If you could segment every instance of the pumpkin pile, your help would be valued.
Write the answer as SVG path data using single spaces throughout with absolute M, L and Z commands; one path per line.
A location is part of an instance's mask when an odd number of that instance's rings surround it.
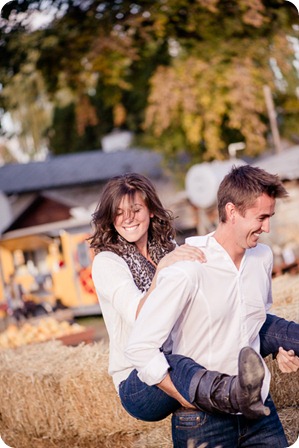
M 85 327 L 76 323 L 72 324 L 67 321 L 59 321 L 52 317 L 47 317 L 33 323 L 25 322 L 23 325 L 19 326 L 13 323 L 9 324 L 5 331 L 0 334 L 0 349 L 14 348 L 30 344 L 44 342 L 50 340 L 59 338 L 70 334 L 79 333 L 85 330 Z

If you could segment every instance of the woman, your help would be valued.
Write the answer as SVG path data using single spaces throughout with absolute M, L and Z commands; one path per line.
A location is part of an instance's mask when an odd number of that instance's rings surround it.
M 124 352 L 132 326 L 149 294 L 155 288 L 157 276 L 160 270 L 179 260 L 188 259 L 204 262 L 204 255 L 197 249 L 187 245 L 176 247 L 171 213 L 164 209 L 151 182 L 140 174 L 127 174 L 110 180 L 103 191 L 101 200 L 93 216 L 94 231 L 90 243 L 96 254 L 93 263 L 92 274 L 110 340 L 110 351 L 109 370 L 124 407 L 134 417 L 145 420 L 159 420 L 174 412 L 179 406 L 192 407 L 196 406 L 207 411 L 216 411 L 234 413 L 241 412 L 251 418 L 255 418 L 266 413 L 268 408 L 264 407 L 260 400 L 260 383 L 255 390 L 250 392 L 251 384 L 241 385 L 247 373 L 241 370 L 246 362 L 240 362 L 239 376 L 231 377 L 219 373 L 219 380 L 216 388 L 212 385 L 202 392 L 209 397 L 204 402 L 214 402 L 210 410 L 198 403 L 189 395 L 190 383 L 197 373 L 205 369 L 193 361 L 191 372 L 189 370 L 183 388 L 177 379 L 179 370 L 178 365 L 184 363 L 185 357 L 178 355 L 171 355 L 171 346 L 162 348 L 168 353 L 167 358 L 170 368 L 169 373 L 160 385 L 148 386 L 140 381 L 134 368 L 125 357 Z M 263 356 L 278 350 L 280 339 L 273 336 L 272 328 L 277 331 L 276 318 L 274 317 L 266 322 L 261 335 L 261 347 Z M 251 368 L 260 372 L 261 360 L 254 352 Z M 218 393 L 230 381 L 230 397 Z M 291 323 L 290 331 L 296 326 L 297 335 L 299 325 Z M 285 320 L 279 320 L 279 328 L 284 325 Z M 290 343 L 287 347 L 284 339 L 284 346 L 288 349 L 292 348 Z M 288 356 L 285 351 L 282 356 Z

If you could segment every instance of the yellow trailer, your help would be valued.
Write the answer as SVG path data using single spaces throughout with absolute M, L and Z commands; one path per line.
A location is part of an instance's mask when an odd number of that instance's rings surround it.
M 62 222 L 42 225 L 9 232 L 1 236 L 0 243 L 0 302 L 5 303 L 8 298 L 8 294 L 13 294 L 17 287 L 22 293 L 24 299 L 49 302 L 52 306 L 58 299 L 67 307 L 82 307 L 98 304 L 91 277 L 92 252 L 87 241 L 89 228 L 86 223 L 69 220 Z

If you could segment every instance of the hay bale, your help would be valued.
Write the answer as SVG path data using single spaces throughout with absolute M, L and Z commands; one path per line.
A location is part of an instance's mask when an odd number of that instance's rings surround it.
M 279 370 L 277 361 L 273 360 L 272 361 L 272 357 L 267 357 L 266 362 L 271 374 L 271 379 L 270 392 L 274 402 L 278 410 L 289 407 L 298 407 L 299 399 L 299 371 L 292 373 L 287 374 L 283 373 Z
M 1 395 L 0 412 L 3 423 L 9 427 L 13 428 L 17 431 L 24 431 L 35 437 L 41 436 L 47 433 L 50 427 L 53 433 L 61 434 L 62 428 L 60 422 L 60 418 L 64 418 L 64 409 L 58 381 L 56 380 L 63 368 L 57 361 L 57 352 L 52 344 L 48 345 L 31 346 L 24 349 L 2 351 L 0 355 L 0 373 Z M 57 371 L 53 372 L 53 365 L 57 366 Z M 51 366 L 51 359 L 53 359 L 53 363 Z
M 0 434 L 9 446 L 16 448 L 87 448 L 101 447 L 106 448 L 172 448 L 170 417 L 161 422 L 149 423 L 136 420 L 127 414 L 123 409 L 107 371 L 108 361 L 108 345 L 100 343 L 68 347 L 57 341 L 28 346 L 12 350 L 4 350 L 0 352 Z M 298 436 L 299 414 L 298 408 L 299 396 L 299 372 L 292 374 L 283 374 L 278 370 L 277 363 L 269 357 L 266 361 L 272 374 L 271 393 L 279 413 L 290 443 L 294 443 Z M 273 280 L 274 313 L 299 322 L 299 277 L 286 274 Z
M 112 448 L 132 447 L 141 435 L 148 434 L 150 440 L 152 431 L 156 432 L 160 428 L 163 435 L 170 434 L 170 424 L 168 420 L 156 423 L 141 422 L 128 415 L 122 408 L 110 378 L 107 372 L 108 359 L 107 346 L 99 343 L 74 347 L 67 347 L 56 341 L 24 347 L 15 350 L 6 350 L 0 353 L 0 389 L 1 393 L 0 412 L 0 425 L 1 435 L 5 434 L 11 445 L 17 448 L 27 447 L 38 446 L 36 442 L 42 440 L 44 448 L 48 442 L 50 447 L 61 446 L 63 440 L 68 448 L 78 446 L 83 440 L 87 448 L 88 440 L 92 440 L 91 445 Z M 70 440 L 77 440 L 76 445 L 71 445 Z
M 298 404 L 296 407 L 292 407 L 279 410 L 278 413 L 281 421 L 284 428 L 285 433 L 289 443 L 289 445 L 293 445 L 298 439 L 299 435 L 299 413 Z
M 128 415 L 121 406 L 111 380 L 107 373 L 108 355 L 107 346 L 100 343 L 75 347 L 68 347 L 54 341 L 49 343 L 34 345 L 13 350 L 7 350 L 0 353 L 0 388 L 1 392 L 0 413 L 0 433 L 7 444 L 16 448 L 48 448 L 92 448 L 96 446 L 108 448 L 171 448 L 170 418 L 158 423 L 148 423 L 136 420 Z M 298 384 L 298 373 L 289 375 L 280 373 L 274 360 L 268 359 L 268 364 L 273 376 L 271 387 L 272 396 L 280 413 L 286 408 L 296 407 L 299 399 L 299 388 L 294 388 L 294 384 Z M 289 425 L 294 426 L 290 419 L 285 418 L 286 431 Z
M 120 434 L 114 434 L 106 438 L 95 436 L 90 438 L 68 437 L 63 439 L 35 438 L 30 438 L 22 433 L 16 434 L 10 430 L 8 433 L 4 431 L 0 435 L 7 445 L 16 448 L 96 448 L 172 448 L 172 443 L 170 437 L 166 439 L 165 431 L 158 427 L 151 432 L 133 436 L 124 433 Z
M 274 278 L 272 282 L 273 304 L 273 309 L 275 312 L 278 310 L 281 317 L 289 318 L 299 323 L 299 275 L 285 274 Z

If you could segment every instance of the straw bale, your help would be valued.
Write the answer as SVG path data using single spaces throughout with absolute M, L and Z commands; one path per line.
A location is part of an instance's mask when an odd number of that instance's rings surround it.
M 64 346 L 61 342 L 53 341 L 46 343 L 0 351 L 0 435 L 10 447 L 18 448 L 171 448 L 171 432 L 170 417 L 161 422 L 149 423 L 136 420 L 126 413 L 122 408 L 111 379 L 107 373 L 108 363 L 108 347 L 106 343 L 82 344 L 76 347 Z M 272 374 L 271 393 L 279 413 L 290 443 L 294 443 L 298 436 L 299 414 L 298 406 L 299 398 L 299 372 L 291 374 L 282 374 L 277 367 L 277 362 L 268 357 L 266 361 Z M 273 280 L 274 313 L 299 322 L 298 310 L 299 304 L 299 277 L 286 274 Z
M 273 279 L 273 305 L 271 311 L 277 315 L 299 323 L 299 275 L 284 274 Z M 278 370 L 277 362 L 268 357 L 266 360 L 268 366 L 271 373 L 271 394 L 277 408 L 280 412 L 284 413 L 284 408 L 293 409 L 298 408 L 299 398 L 299 372 L 288 374 L 283 374 Z M 296 424 L 299 425 L 299 410 L 296 414 L 297 420 Z M 292 419 L 291 421 L 285 420 L 285 424 L 292 423 Z
M 0 412 L 4 423 L 16 430 L 27 431 L 32 435 L 37 437 L 44 434 L 51 427 L 53 432 L 60 434 L 61 432 L 60 418 L 63 417 L 61 410 L 63 404 L 59 386 L 58 376 L 63 367 L 57 361 L 57 349 L 52 345 L 42 347 L 38 346 L 27 347 L 26 352 L 22 350 L 9 350 L 1 352 L 0 359 L 0 375 L 1 393 Z M 57 371 L 53 371 L 53 365 L 57 365 Z M 41 355 L 36 355 L 38 349 Z
M 18 448 L 27 447 L 38 446 L 36 442 L 40 441 L 42 447 L 87 447 L 90 439 L 90 446 L 101 446 L 107 448 L 119 448 L 132 447 L 142 434 L 143 441 L 148 435 L 148 440 L 154 440 L 154 435 L 160 430 L 164 437 L 170 438 L 170 424 L 167 419 L 161 422 L 153 423 L 141 422 L 131 417 L 123 409 L 107 371 L 108 363 L 108 350 L 107 345 L 100 343 L 70 347 L 64 346 L 59 341 L 44 343 L 0 352 L 0 390 L 1 394 L 0 411 L 0 433 L 7 436 L 12 441 L 11 446 Z
M 60 385 L 62 394 L 68 401 L 68 406 L 69 410 L 66 419 L 66 424 L 68 428 L 74 428 L 80 437 L 88 437 L 98 432 L 100 427 L 101 434 L 108 435 L 112 433 L 119 432 L 121 428 L 126 428 L 126 433 L 139 431 L 154 425 L 148 423 L 142 422 L 130 417 L 122 407 L 113 385 L 110 377 L 107 372 L 108 364 L 108 353 L 101 353 L 97 344 L 85 346 L 81 351 L 79 359 L 73 363 L 65 366 L 65 374 L 60 380 Z
M 278 413 L 283 426 L 287 438 L 290 445 L 292 445 L 298 440 L 299 434 L 299 412 L 298 405 L 295 407 L 290 407 L 279 410 Z
M 7 435 L 5 431 L 1 432 L 2 439 L 8 444 L 6 445 L 16 448 L 98 448 L 172 448 L 171 436 L 161 428 L 156 428 L 146 433 L 130 435 L 123 432 L 113 434 L 107 438 L 96 435 L 90 438 L 66 437 L 62 439 L 36 438 L 28 437 L 25 433 L 16 434 L 15 432 L 11 432 Z
M 273 309 L 278 309 L 283 312 L 284 311 L 289 314 L 288 308 L 290 308 L 294 315 L 292 320 L 299 322 L 299 275 L 285 274 L 274 278 L 272 282 L 273 302 Z
M 299 399 L 299 371 L 292 373 L 283 373 L 279 370 L 277 362 L 269 356 L 266 360 L 266 362 L 271 374 L 271 379 L 270 392 L 277 409 L 279 410 L 288 407 L 298 407 Z

